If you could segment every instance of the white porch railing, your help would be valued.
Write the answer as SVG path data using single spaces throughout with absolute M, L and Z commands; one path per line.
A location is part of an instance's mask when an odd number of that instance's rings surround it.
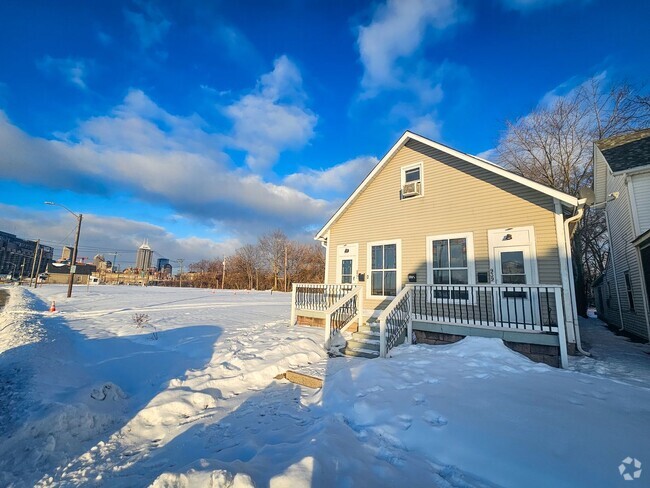
M 356 320 L 359 326 L 362 320 L 363 302 L 362 286 L 355 286 L 352 290 L 326 310 L 325 315 L 325 338 L 326 344 L 336 333 L 340 333 L 349 328 Z
M 504 330 L 535 334 L 557 334 L 562 368 L 566 368 L 568 363 L 562 287 L 558 285 L 432 285 L 406 284 L 379 317 L 380 329 L 380 357 L 385 357 L 403 336 L 408 344 L 412 342 L 412 321 L 474 328 L 482 328 Z M 363 295 L 361 286 L 349 284 L 293 284 L 292 296 L 291 325 L 295 324 L 297 316 L 301 310 L 318 313 L 325 321 L 325 340 L 328 341 L 335 332 L 344 330 L 356 320 L 361 325 L 363 313 Z
M 325 321 L 325 342 L 329 341 L 334 334 L 345 330 L 356 321 L 361 326 L 363 310 L 363 300 L 362 287 L 358 285 L 346 284 L 298 284 L 293 284 L 292 293 L 291 326 L 296 323 L 297 316 L 301 311 L 322 312 L 322 317 Z
M 413 319 L 417 321 L 477 328 L 508 330 L 529 333 L 544 333 L 557 334 L 562 367 L 567 367 L 568 363 L 564 314 L 561 285 L 423 285 L 407 284 L 380 315 L 380 357 L 386 357 L 388 352 L 405 333 L 406 343 L 411 343 Z

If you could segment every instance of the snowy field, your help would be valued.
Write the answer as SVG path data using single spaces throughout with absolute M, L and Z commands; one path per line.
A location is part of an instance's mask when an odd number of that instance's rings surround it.
M 65 287 L 47 286 L 36 291 L 15 287 L 0 318 L 0 486 L 136 486 L 179 487 L 192 486 L 277 487 L 385 486 L 470 487 L 582 487 L 650 486 L 650 348 L 614 336 L 594 319 L 582 327 L 586 342 L 592 341 L 594 358 L 571 358 L 571 370 L 565 371 L 534 363 L 506 348 L 499 340 L 470 338 L 450 346 L 398 346 L 390 360 L 330 359 L 331 372 L 321 390 L 306 389 L 273 377 L 290 369 L 325 360 L 321 330 L 288 326 L 290 296 L 277 293 L 103 286 L 75 288 L 73 299 L 65 299 Z M 644 463 L 641 477 L 628 483 L 619 473 L 619 464 L 629 456 Z M 146 312 L 155 328 L 136 328 L 132 315 Z M 56 313 L 47 312 L 52 298 L 58 303 Z

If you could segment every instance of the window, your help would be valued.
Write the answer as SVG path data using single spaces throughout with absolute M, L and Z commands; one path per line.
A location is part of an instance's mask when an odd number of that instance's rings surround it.
M 471 234 L 461 234 L 463 235 L 440 236 L 428 238 L 429 269 L 428 273 L 429 283 L 440 285 L 459 285 L 470 284 L 474 282 L 473 243 Z M 434 298 L 447 298 L 468 300 L 469 296 L 469 290 L 453 290 L 439 289 L 434 291 Z
M 397 243 L 391 243 L 389 244 L 380 244 L 371 246 L 371 295 L 376 296 L 395 296 L 397 293 L 397 270 L 398 266 Z
M 626 287 L 630 310 L 633 312 L 635 311 L 634 301 L 633 300 L 633 296 L 629 271 L 625 271 L 624 274 Z
M 353 259 L 343 259 L 341 262 L 341 283 L 345 284 L 353 282 L 352 277 L 353 277 L 352 273 L 352 267 Z
M 422 163 L 401 168 L 401 198 L 405 199 L 421 195 L 422 193 Z

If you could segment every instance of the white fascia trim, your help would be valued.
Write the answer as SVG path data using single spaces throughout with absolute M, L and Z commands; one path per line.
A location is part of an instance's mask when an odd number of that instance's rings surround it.
M 597 145 L 594 142 L 593 147 L 593 157 L 594 166 L 593 170 L 594 178 L 593 188 L 594 186 L 595 201 L 600 202 L 605 201 L 607 196 L 607 175 L 611 174 L 611 171 L 607 162 Z M 606 172 L 605 181 L 599 181 L 598 176 L 598 167 L 604 163 Z
M 473 156 L 456 150 L 407 131 L 410 138 L 419 142 L 447 153 L 465 161 L 521 184 L 541 192 L 559 200 L 569 206 L 577 206 L 579 202 L 577 198 L 540 184 L 521 176 L 515 174 L 499 166 L 484 159 Z
M 650 171 L 650 165 L 643 165 L 645 166 L 641 166 L 633 168 L 625 169 L 620 171 L 614 172 L 612 170 L 611 174 L 614 176 L 617 176 L 626 174 L 631 175 Z
M 526 178 L 517 175 L 493 163 L 488 162 L 484 159 L 469 155 L 430 140 L 407 130 L 393 147 L 389 151 L 374 168 L 337 211 L 316 235 L 315 239 L 321 239 L 330 226 L 332 225 L 393 156 L 409 139 L 417 141 L 421 143 L 449 154 L 469 163 L 533 189 L 557 199 L 562 203 L 569 206 L 574 207 L 578 206 L 579 202 L 577 198 L 532 181 Z
M 381 169 L 392 157 L 406 142 L 409 139 L 407 131 L 388 152 L 355 190 L 352 194 L 341 206 L 337 211 L 316 235 L 315 239 L 321 239 L 324 234 L 329 228 L 340 216 L 345 210 L 357 197 L 372 179 L 378 174 Z

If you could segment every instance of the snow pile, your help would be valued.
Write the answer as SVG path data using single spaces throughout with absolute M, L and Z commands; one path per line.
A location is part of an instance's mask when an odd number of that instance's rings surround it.
M 72 300 L 63 300 L 64 287 L 49 286 L 22 297 L 35 311 L 23 314 L 26 328 L 40 329 L 40 342 L 13 348 L 10 363 L 0 354 L 0 368 L 12 365 L 20 378 L 11 388 L 20 391 L 12 408 L 17 415 L 6 416 L 0 450 L 0 484 L 4 486 L 77 486 L 81 485 L 181 487 L 191 486 L 274 487 L 369 486 L 519 487 L 619 486 L 624 480 L 618 469 L 625 458 L 649 460 L 650 392 L 643 381 L 635 381 L 635 362 L 628 364 L 623 375 L 624 355 L 616 356 L 622 368 L 610 369 L 605 378 L 592 367 L 589 375 L 533 363 L 494 339 L 470 338 L 448 346 L 399 346 L 388 361 L 327 357 L 321 328 L 288 327 L 289 298 L 287 294 L 106 286 L 77 291 Z M 273 377 L 295 367 L 326 377 L 322 390 L 310 390 Z M 158 340 L 132 323 L 134 313 L 147 313 L 158 331 Z M 44 310 L 49 299 L 56 299 L 60 312 L 48 315 Z M 572 358 L 573 364 L 590 364 Z
M 39 308 L 38 301 L 31 296 L 24 293 L 22 287 L 5 287 L 2 289 L 10 294 L 4 308 L 0 314 L 0 353 L 10 350 L 17 347 L 39 342 L 43 339 L 44 334 L 38 320 L 34 321 L 30 320 L 34 310 Z

